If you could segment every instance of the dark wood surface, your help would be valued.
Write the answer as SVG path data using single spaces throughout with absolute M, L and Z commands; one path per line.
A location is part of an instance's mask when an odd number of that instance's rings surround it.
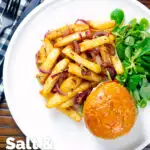
M 25 140 L 25 136 L 16 124 L 13 118 L 5 101 L 1 104 L 0 105 L 0 150 L 5 150 L 6 144 L 5 142 L 7 138 L 11 136 L 11 137 L 15 137 L 16 140 L 21 139 Z M 141 2 L 145 5 L 150 8 L 150 0 L 138 0 Z M 150 145 L 145 149 L 150 150 Z

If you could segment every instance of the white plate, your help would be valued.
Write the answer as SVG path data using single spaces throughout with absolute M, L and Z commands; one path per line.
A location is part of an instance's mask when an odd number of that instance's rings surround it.
M 150 19 L 150 14 L 149 10 L 138 2 L 134 0 L 67 0 L 55 1 L 47 0 L 33 11 L 21 24 L 15 33 L 10 43 L 7 53 L 4 66 L 4 85 L 6 98 L 13 117 L 24 134 L 30 137 L 36 136 L 39 138 L 45 136 L 50 136 L 54 142 L 55 150 L 108 150 L 125 149 L 123 150 L 141 149 L 150 142 L 150 105 L 145 109 L 140 111 L 138 118 L 134 127 L 129 134 L 115 140 L 103 140 L 94 138 L 86 129 L 83 122 L 79 123 L 74 122 L 62 114 L 54 110 L 46 109 L 44 99 L 40 96 L 39 91 L 41 88 L 35 77 L 37 71 L 35 63 L 35 55 L 41 44 L 44 35 L 47 31 L 58 27 L 67 24 L 74 22 L 78 18 L 97 20 L 101 19 L 102 21 L 109 20 L 110 12 L 115 8 L 121 8 L 125 11 L 126 21 L 136 17 L 137 18 L 145 17 Z

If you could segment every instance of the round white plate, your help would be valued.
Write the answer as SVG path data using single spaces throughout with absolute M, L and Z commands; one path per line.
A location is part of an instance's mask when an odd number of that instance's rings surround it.
M 9 45 L 6 56 L 4 67 L 4 86 L 6 98 L 11 112 L 15 120 L 20 128 L 26 136 L 31 137 L 36 136 L 37 138 L 49 136 L 54 142 L 54 149 L 58 150 L 113 150 L 122 149 L 127 150 L 140 149 L 150 143 L 150 105 L 143 110 L 140 110 L 136 123 L 134 127 L 129 134 L 126 135 L 115 140 L 107 140 L 97 139 L 90 134 L 86 129 L 83 122 L 79 123 L 74 122 L 54 109 L 47 109 L 45 106 L 45 100 L 40 96 L 39 91 L 41 88 L 35 77 L 37 71 L 35 63 L 35 55 L 40 47 L 42 38 L 47 31 L 61 26 L 67 24 L 72 23 L 79 18 L 105 21 L 109 20 L 110 12 L 116 8 L 121 8 L 125 11 L 126 21 L 136 17 L 137 18 L 145 17 L 150 19 L 150 13 L 148 9 L 138 2 L 134 0 L 64 0 L 56 1 L 47 0 L 28 15 L 18 28 L 13 37 Z

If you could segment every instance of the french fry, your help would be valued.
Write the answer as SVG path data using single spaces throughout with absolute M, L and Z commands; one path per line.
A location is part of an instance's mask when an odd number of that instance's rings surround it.
M 90 20 L 89 22 L 88 20 L 88 24 L 91 25 L 89 26 L 95 29 L 102 30 L 103 30 L 115 27 L 116 23 L 115 20 L 111 20 L 107 22 L 103 23 L 99 22 L 95 22 Z
M 66 93 L 73 91 L 75 89 L 81 84 L 82 80 L 82 79 L 75 76 L 71 76 L 69 77 L 62 83 L 60 87 L 61 91 L 65 92 Z M 73 106 L 74 102 L 74 98 L 71 99 L 63 103 L 58 107 L 62 108 L 67 108 L 71 106 Z
M 113 34 L 109 34 L 110 44 L 112 44 L 113 46 L 115 39 L 115 38 Z
M 44 97 L 47 102 L 49 98 L 50 99 L 53 95 L 53 94 L 54 93 L 50 92 L 46 95 L 44 95 L 40 90 L 40 94 Z
M 55 63 L 57 59 L 60 54 L 60 50 L 55 48 L 56 49 L 54 49 L 51 51 L 46 59 L 40 67 L 40 69 L 44 71 L 45 72 L 46 72 L 48 73 L 44 73 L 40 72 L 36 75 L 37 80 L 38 78 L 39 83 L 43 85 L 44 84 L 46 80 L 49 75 L 48 72 L 51 72 L 50 71 L 51 69 Z
M 63 103 L 59 106 L 59 108 L 63 108 L 64 109 L 68 108 L 74 105 L 74 98 L 71 99 Z
M 87 55 L 85 54 L 87 53 L 81 53 L 81 55 L 79 55 L 85 59 L 88 59 Z
M 87 50 L 89 50 L 97 47 L 102 45 L 111 43 L 111 40 L 109 36 L 100 36 L 102 37 L 98 37 L 96 38 L 91 40 L 87 40 L 79 44 L 80 46 L 80 51 L 83 52 Z
M 66 115 L 70 118 L 75 121 L 80 122 L 82 118 L 80 114 L 71 108 L 67 109 L 59 108 L 57 108 L 58 110 Z
M 87 60 L 88 59 L 85 59 L 80 56 L 74 52 L 71 46 L 68 46 L 62 50 L 63 53 L 71 59 L 78 63 L 79 64 L 81 64 L 83 66 L 96 73 L 100 73 L 101 72 L 101 68 L 100 65 L 97 64 Z
M 54 45 L 54 47 L 61 47 L 69 44 L 76 40 L 77 41 L 84 39 L 86 36 L 86 32 L 77 32 L 72 34 L 71 34 L 62 38 L 58 39 Z
M 100 82 L 102 80 L 101 76 L 98 75 L 93 72 L 90 71 L 90 75 L 82 75 L 82 68 L 76 64 L 72 63 L 69 63 L 69 67 L 68 72 L 77 76 L 83 79 L 85 79 L 91 81 Z
M 47 80 L 48 75 L 40 72 L 36 75 L 36 77 L 38 81 L 41 85 L 44 85 L 46 78 Z
M 118 75 L 119 74 L 123 74 L 124 73 L 124 69 L 122 64 L 116 52 L 115 56 L 111 56 L 111 59 L 114 67 Z
M 104 64 L 111 65 L 112 63 L 111 58 L 106 47 L 104 46 L 100 46 L 100 52 L 102 59 L 104 63 Z
M 55 94 L 48 100 L 46 105 L 48 108 L 59 107 L 59 105 L 67 101 L 72 98 L 80 92 L 82 92 L 86 90 L 92 86 L 93 85 L 88 82 L 83 82 L 79 87 L 70 92 L 69 91 L 67 96 L 64 96 L 57 93 Z
M 52 75 L 60 73 L 64 71 L 68 65 L 69 61 L 68 59 L 64 59 L 62 60 L 56 64 L 56 65 L 52 71 L 51 75 L 50 74 L 46 81 L 41 92 L 42 92 L 43 95 L 46 95 L 51 91 L 59 77 L 61 76 L 59 75 L 58 75 L 52 78 L 51 76 Z
M 51 31 L 46 34 L 46 38 L 48 38 L 50 40 L 56 39 L 63 36 L 68 32 L 69 32 L 69 34 L 76 32 L 84 31 L 89 29 L 89 26 L 85 24 L 72 24 L 70 25 L 66 25 L 62 27 L 55 30 Z
M 42 45 L 39 51 L 37 52 L 36 57 L 36 62 L 38 68 L 45 60 L 47 56 L 44 46 Z
M 49 54 L 46 59 L 44 63 L 41 65 L 40 69 L 46 71 L 44 72 L 48 72 L 51 70 L 49 69 L 53 69 L 52 68 L 56 62 L 57 59 L 60 54 L 60 49 L 58 48 L 54 48 Z
M 82 80 L 82 79 L 76 76 L 73 76 L 73 75 L 69 77 L 65 80 L 63 82 L 60 86 L 61 91 L 65 92 L 66 93 L 67 93 L 74 90 L 75 89 L 81 84 Z
M 46 38 L 44 38 L 44 45 L 46 52 L 47 55 L 51 52 L 54 47 L 53 46 L 52 42 Z

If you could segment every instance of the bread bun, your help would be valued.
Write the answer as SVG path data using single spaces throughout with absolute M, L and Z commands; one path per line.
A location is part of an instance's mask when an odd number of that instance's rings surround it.
M 135 122 L 136 118 L 136 110 L 135 103 L 132 97 L 126 88 L 124 87 L 120 84 L 114 81 L 110 82 L 108 82 L 101 84 L 95 89 L 94 89 L 88 97 L 84 105 L 83 113 L 84 115 L 84 119 L 87 127 L 95 136 L 100 137 L 106 139 L 113 139 L 123 135 L 129 132 L 133 126 Z

